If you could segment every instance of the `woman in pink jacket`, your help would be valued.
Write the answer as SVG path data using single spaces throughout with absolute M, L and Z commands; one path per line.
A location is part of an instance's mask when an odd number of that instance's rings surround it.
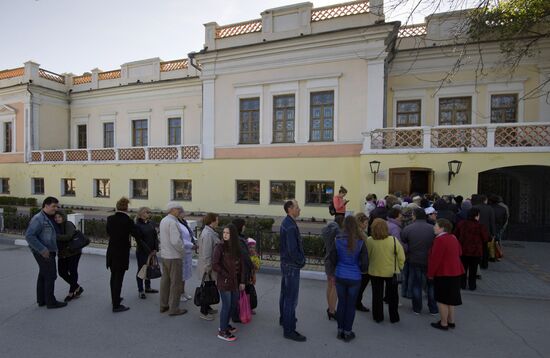
M 349 201 L 349 200 L 344 199 L 347 193 L 347 189 L 342 186 L 341 185 L 338 194 L 333 197 L 333 204 L 336 212 L 335 217 L 335 218 L 339 216 L 344 217 L 345 217 L 346 210 L 346 206 Z

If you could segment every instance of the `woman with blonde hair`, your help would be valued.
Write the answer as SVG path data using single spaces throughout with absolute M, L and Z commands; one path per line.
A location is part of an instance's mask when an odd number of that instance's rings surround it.
M 369 261 L 368 273 L 372 284 L 372 307 L 373 319 L 378 323 L 384 321 L 383 302 L 383 298 L 386 285 L 387 298 L 389 309 L 390 321 L 393 323 L 399 322 L 398 303 L 398 284 L 397 276 L 403 267 L 405 259 L 404 251 L 399 241 L 395 237 L 389 236 L 387 224 L 385 220 L 378 218 L 373 221 L 371 228 L 371 235 L 367 240 L 367 245 Z

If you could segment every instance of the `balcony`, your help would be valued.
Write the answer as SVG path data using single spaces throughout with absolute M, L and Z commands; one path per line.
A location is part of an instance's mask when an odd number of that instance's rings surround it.
M 550 152 L 550 123 L 542 122 L 532 123 L 494 124 L 480 125 L 421 127 L 385 128 L 362 133 L 364 137 L 362 154 L 387 153 L 409 153 L 458 152 L 462 151 L 475 152 Z
M 142 147 L 116 148 L 78 149 L 67 149 L 36 151 L 31 151 L 31 156 L 30 163 L 90 163 L 104 164 L 107 163 L 151 163 L 168 162 L 172 163 L 201 162 L 201 145 L 186 145 L 184 146 Z

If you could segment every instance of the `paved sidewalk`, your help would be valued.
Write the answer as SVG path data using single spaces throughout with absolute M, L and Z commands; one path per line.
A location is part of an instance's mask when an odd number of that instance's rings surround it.
M 438 331 L 428 326 L 435 318 L 427 314 L 416 316 L 411 312 L 410 303 L 407 299 L 400 308 L 401 322 L 391 325 L 387 320 L 380 324 L 374 323 L 370 314 L 357 313 L 354 329 L 358 338 L 349 344 L 336 340 L 336 323 L 326 320 L 325 285 L 323 281 L 302 279 L 298 310 L 298 330 L 308 337 L 308 341 L 302 344 L 285 340 L 278 324 L 278 297 L 280 280 L 277 275 L 258 274 L 259 306 L 251 324 L 239 325 L 238 340 L 232 343 L 223 342 L 215 337 L 218 321 L 207 322 L 199 319 L 198 309 L 189 302 L 182 305 L 191 311 L 184 316 L 170 317 L 159 313 L 158 295 L 149 295 L 145 301 L 138 298 L 135 280 L 136 265 L 133 256 L 123 286 L 124 303 L 131 307 L 130 311 L 118 314 L 112 314 L 109 299 L 109 274 L 105 267 L 105 258 L 97 255 L 83 255 L 80 266 L 80 283 L 86 290 L 81 298 L 70 303 L 68 307 L 57 310 L 49 310 L 37 307 L 35 301 L 36 264 L 26 247 L 16 246 L 4 240 L 0 242 L 0 285 L 3 289 L 0 310 L 0 357 L 135 357 L 144 356 L 167 357 L 312 357 L 352 357 L 371 356 L 394 357 L 547 357 L 550 350 L 548 321 L 550 307 L 543 293 L 537 293 L 542 299 L 509 298 L 484 292 L 463 295 L 464 304 L 457 309 L 457 329 L 447 332 Z M 495 271 L 509 267 L 511 272 L 522 276 L 524 280 L 537 279 L 543 286 L 548 284 L 519 265 L 504 262 L 494 265 Z M 56 296 L 61 299 L 67 293 L 67 284 L 59 278 L 56 282 Z M 480 286 L 489 291 L 485 286 L 492 281 L 492 269 L 484 273 Z M 186 285 L 192 292 L 198 283 L 195 277 Z M 370 307 L 370 287 L 363 302 Z M 549 252 L 550 244 L 534 249 Z M 515 252 L 505 246 L 507 255 L 514 256 Z M 155 280 L 152 286 L 158 288 L 159 280 Z M 518 256 L 525 249 L 517 248 Z

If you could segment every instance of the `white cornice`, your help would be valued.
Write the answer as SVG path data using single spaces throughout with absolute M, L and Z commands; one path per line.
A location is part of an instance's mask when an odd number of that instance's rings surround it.
M 448 84 L 446 84 L 441 88 L 454 88 L 458 86 L 470 86 L 492 84 L 517 83 L 526 82 L 530 77 L 515 77 L 512 79 L 481 79 L 477 81 L 454 81 Z M 405 86 L 401 85 L 391 86 L 390 90 L 395 92 L 396 91 L 402 91 L 414 89 L 423 89 L 438 88 L 440 84 L 439 82 L 433 82 L 425 83 L 421 81 L 423 80 L 418 80 L 418 82 L 411 86 Z
M 290 82 L 294 82 L 304 80 L 322 79 L 329 78 L 339 78 L 343 75 L 342 71 L 337 73 L 330 73 L 315 75 L 309 75 L 288 77 L 284 77 L 272 80 L 262 81 L 253 81 L 236 83 L 232 86 L 236 88 L 251 86 L 272 84 Z

